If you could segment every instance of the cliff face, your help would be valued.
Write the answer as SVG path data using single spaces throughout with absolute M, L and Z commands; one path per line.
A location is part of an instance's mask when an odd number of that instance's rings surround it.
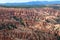
M 60 10 L 58 10 L 51 8 L 18 8 L 20 9 L 16 8 L 0 8 L 0 33 L 1 37 L 0 35 L 0 40 L 59 40 L 60 36 Z

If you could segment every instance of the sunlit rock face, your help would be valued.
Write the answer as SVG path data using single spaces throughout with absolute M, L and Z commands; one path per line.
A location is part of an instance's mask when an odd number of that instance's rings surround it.
M 0 33 L 1 37 L 0 35 L 0 40 L 60 40 L 60 10 L 58 10 L 51 8 L 0 8 Z

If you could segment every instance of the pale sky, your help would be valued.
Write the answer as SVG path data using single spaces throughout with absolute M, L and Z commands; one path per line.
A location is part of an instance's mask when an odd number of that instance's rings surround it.
M 35 1 L 60 1 L 60 0 L 0 0 L 0 3 L 13 3 L 24 2 Z

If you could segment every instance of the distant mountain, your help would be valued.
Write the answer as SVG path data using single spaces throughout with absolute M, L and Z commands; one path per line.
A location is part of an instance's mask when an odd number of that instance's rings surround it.
M 51 2 L 45 1 L 31 1 L 33 2 L 28 2 L 23 4 L 32 5 L 42 5 L 53 4 L 60 4 L 60 1 L 49 1 Z
M 0 4 L 0 6 L 17 6 L 15 7 L 19 6 L 23 7 L 24 6 L 29 6 L 27 7 L 31 6 L 34 7 L 32 6 L 36 6 L 47 5 L 56 4 L 60 4 L 60 1 L 49 1 L 51 2 L 45 1 L 31 1 L 31 2 L 19 3 L 4 3 Z

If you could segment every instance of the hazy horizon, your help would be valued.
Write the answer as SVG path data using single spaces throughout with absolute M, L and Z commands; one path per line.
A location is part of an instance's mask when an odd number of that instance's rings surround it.
M 60 0 L 0 0 L 0 3 L 20 3 L 25 2 L 36 1 L 60 1 Z

